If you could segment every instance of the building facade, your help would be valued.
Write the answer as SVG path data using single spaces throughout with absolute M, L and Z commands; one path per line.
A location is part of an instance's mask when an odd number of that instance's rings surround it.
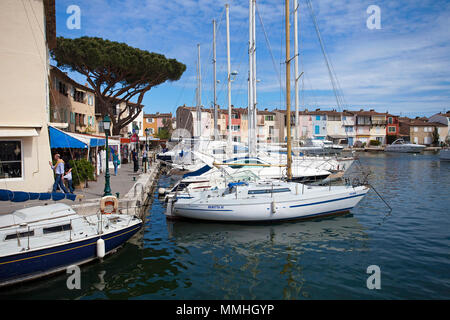
M 61 128 L 70 132 L 92 134 L 97 132 L 97 127 L 95 112 L 95 92 L 91 88 L 82 85 L 76 82 L 56 67 L 51 66 L 50 71 L 50 77 L 51 81 L 50 88 L 50 122 Z
M 55 3 L 49 0 L 22 1 L 10 0 L 1 0 L 0 5 L 0 66 L 3 76 L 1 81 L 2 93 L 0 97 L 0 108 L 1 112 L 0 123 L 0 188 L 19 191 L 36 192 L 45 192 L 50 191 L 54 180 L 53 172 L 49 164 L 51 157 L 48 128 L 48 124 L 50 120 L 49 83 L 50 70 L 49 59 L 49 50 L 56 45 Z

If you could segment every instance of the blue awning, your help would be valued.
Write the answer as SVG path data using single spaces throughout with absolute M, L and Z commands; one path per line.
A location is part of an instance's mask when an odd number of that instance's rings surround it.
M 90 141 L 90 147 L 104 146 L 105 144 L 105 139 L 95 138 L 91 138 Z
M 75 138 L 63 131 L 57 129 L 53 127 L 49 126 L 50 147 L 53 148 L 69 148 L 84 149 L 89 148 L 87 144 Z

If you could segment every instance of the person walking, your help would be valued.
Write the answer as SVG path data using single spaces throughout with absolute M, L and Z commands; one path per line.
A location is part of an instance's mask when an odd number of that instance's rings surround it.
M 54 183 L 52 192 L 56 192 L 57 190 L 58 185 L 64 193 L 69 193 L 69 192 L 65 187 L 63 183 L 64 169 L 64 161 L 61 159 L 59 154 L 55 154 L 54 158 L 56 162 L 54 166 L 53 165 L 51 161 L 49 161 L 50 167 L 54 170 L 55 174 L 55 181 Z
M 143 156 L 142 162 L 143 170 L 146 170 L 147 166 L 147 152 L 144 148 L 143 153 L 142 158 Z
M 115 176 L 117 176 L 117 173 L 118 165 L 120 165 L 120 161 L 119 159 L 117 150 L 115 150 L 113 154 L 114 173 Z
M 136 150 L 133 150 L 132 154 L 132 158 L 134 165 L 134 172 L 137 172 L 139 169 L 138 152 L 137 154 Z
M 66 172 L 64 176 L 64 179 L 67 180 L 68 184 L 68 187 L 71 194 L 75 193 L 74 192 L 73 184 L 72 179 L 72 168 L 69 168 Z

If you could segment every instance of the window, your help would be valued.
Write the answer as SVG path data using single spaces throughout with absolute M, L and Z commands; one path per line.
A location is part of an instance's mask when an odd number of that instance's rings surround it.
M 320 134 L 320 126 L 315 126 L 315 134 Z
M 93 100 L 94 100 L 92 95 L 88 95 L 88 105 L 92 106 L 93 104 Z
M 146 118 L 146 123 L 153 123 L 153 118 Z
M 71 224 L 67 224 L 63 225 L 55 226 L 53 227 L 43 228 L 43 233 L 46 234 L 71 230 Z
M 81 91 L 75 90 L 74 89 L 74 93 L 73 97 L 74 101 L 81 102 L 79 103 L 84 103 L 85 93 Z
M 249 189 L 248 194 L 259 194 L 276 193 L 284 192 L 288 192 L 292 191 L 288 188 L 279 188 L 277 189 L 264 189 L 250 190 Z
M 60 93 L 66 96 L 68 95 L 67 93 L 67 89 L 66 84 L 60 81 L 58 83 L 58 89 Z
M 353 132 L 353 127 L 349 126 L 346 126 L 345 128 L 345 132 Z
M 393 126 L 389 127 L 388 128 L 388 132 L 394 132 L 395 134 L 396 130 L 396 127 L 391 127 Z
M 414 132 L 418 132 L 418 127 L 414 127 Z
M 391 124 L 393 123 L 393 118 L 391 117 L 388 118 L 388 123 Z
M 231 128 L 232 132 L 239 132 L 240 130 L 240 125 L 232 125 Z
M 235 113 L 232 113 L 231 116 L 232 119 L 239 119 L 239 114 Z
M 34 236 L 34 230 L 30 230 L 32 231 L 27 231 L 19 233 L 9 234 L 5 237 L 5 240 L 15 239 L 29 236 Z
M 265 118 L 266 121 L 274 121 L 274 116 L 272 115 L 266 115 Z
M 320 120 L 321 119 L 320 115 L 317 115 L 316 118 L 316 120 Z
M 0 140 L 0 179 L 21 178 L 23 177 L 22 147 L 22 142 L 19 140 Z

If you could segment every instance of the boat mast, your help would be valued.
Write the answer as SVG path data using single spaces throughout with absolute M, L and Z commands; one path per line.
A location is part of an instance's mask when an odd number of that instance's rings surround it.
M 287 179 L 290 180 L 292 179 L 292 166 L 291 168 L 292 163 L 291 144 L 291 125 L 290 120 L 291 116 L 290 103 L 290 40 L 289 19 L 290 15 L 289 10 L 289 0 L 285 0 L 285 18 L 286 40 L 286 115 L 287 137 Z
M 254 144 L 255 142 L 253 138 L 254 123 L 253 114 L 254 101 L 253 96 L 253 66 L 252 68 L 253 62 L 252 56 L 253 46 L 253 11 L 252 9 L 253 5 L 253 0 L 249 0 L 249 42 L 248 46 L 249 66 L 248 91 L 249 89 L 248 96 L 248 146 L 249 156 L 254 156 L 253 152 L 254 148 Z
M 255 29 L 256 21 L 256 0 L 252 0 L 252 57 L 252 66 L 253 70 L 252 72 L 253 78 L 252 82 L 253 88 L 253 127 L 252 134 L 254 143 L 252 152 L 254 157 L 256 155 L 257 143 L 257 103 L 256 82 L 257 84 L 256 75 L 256 27 Z
M 216 77 L 216 22 L 217 21 L 213 20 L 213 70 L 213 83 L 214 81 L 213 87 L 213 91 L 214 99 L 213 97 L 214 113 L 214 138 L 216 141 L 219 140 L 218 131 L 218 112 L 217 105 L 216 100 L 217 102 L 216 87 L 217 80 Z
M 227 43 L 227 71 L 228 77 L 227 75 L 228 81 L 228 147 L 231 148 L 232 138 L 232 125 L 231 116 L 232 112 L 231 105 L 231 73 L 230 52 L 230 45 L 229 24 L 229 5 L 227 4 L 225 5 L 226 9 L 226 21 Z
M 197 44 L 198 50 L 197 74 L 197 106 L 196 111 L 197 119 L 197 137 L 199 137 L 200 139 L 201 133 L 201 77 L 200 56 L 200 44 Z
M 296 142 L 298 143 L 299 137 L 299 78 L 298 71 L 299 73 L 298 58 L 299 53 L 298 44 L 298 11 L 299 9 L 298 0 L 294 0 L 294 60 L 295 82 L 295 116 L 294 137 Z

